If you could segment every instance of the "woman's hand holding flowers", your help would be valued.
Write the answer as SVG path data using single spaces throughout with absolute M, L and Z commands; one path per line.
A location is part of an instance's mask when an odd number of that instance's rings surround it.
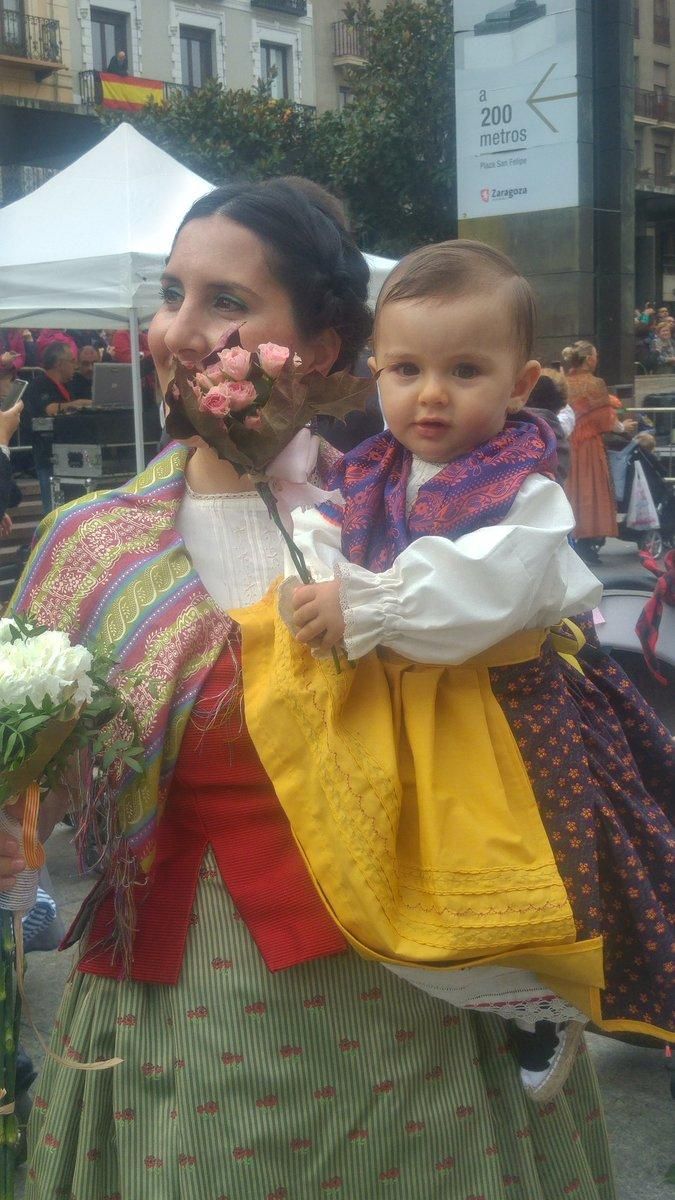
M 10 892 L 15 885 L 18 875 L 26 869 L 26 862 L 22 855 L 20 843 L 8 833 L 0 829 L 0 892 Z M 46 842 L 57 824 L 68 811 L 70 800 L 67 792 L 55 790 L 46 794 L 41 800 L 38 827 L 38 837 L 41 843 Z M 4 811 L 21 825 L 26 800 L 22 797 L 15 803 L 6 805 Z
M 21 849 L 18 840 L 0 830 L 0 892 L 11 892 L 16 883 L 18 875 L 26 869 L 26 863 L 21 853 Z M 16 820 L 20 821 L 20 811 L 17 806 L 12 806 L 7 809 Z

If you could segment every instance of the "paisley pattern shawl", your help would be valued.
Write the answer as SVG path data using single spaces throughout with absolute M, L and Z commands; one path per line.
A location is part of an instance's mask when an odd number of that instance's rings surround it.
M 50 514 L 41 525 L 33 551 L 10 605 L 10 611 L 27 615 L 51 628 L 64 630 L 76 641 L 96 642 L 116 657 L 120 691 L 134 705 L 145 749 L 145 774 L 140 778 L 129 770 L 117 775 L 109 771 L 106 781 L 106 801 L 113 816 L 113 838 L 106 884 L 115 889 L 121 938 L 133 925 L 133 882 L 142 880 L 153 865 L 157 827 L 189 713 L 205 679 L 232 635 L 233 621 L 216 606 L 204 588 L 175 529 L 176 514 L 185 490 L 184 471 L 189 451 L 173 444 L 126 486 L 80 498 Z M 85 798 L 93 806 L 98 798 Z
M 388 432 L 373 437 L 344 456 L 329 479 L 330 486 L 341 490 L 344 500 L 344 509 L 329 502 L 319 507 L 327 520 L 342 524 L 342 551 L 349 560 L 376 573 L 388 569 L 410 542 L 426 534 L 453 538 L 503 521 L 528 475 L 539 472 L 555 479 L 556 439 L 547 423 L 530 413 L 508 420 L 503 431 L 447 465 L 421 488 L 406 520 L 406 488 L 413 456 Z

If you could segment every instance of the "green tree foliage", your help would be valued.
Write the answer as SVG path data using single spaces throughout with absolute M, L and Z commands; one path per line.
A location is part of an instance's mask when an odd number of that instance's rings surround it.
M 178 91 L 162 107 L 151 103 L 135 116 L 114 114 L 103 118 L 108 126 L 128 119 L 146 136 L 213 183 L 234 178 L 263 178 L 278 174 L 303 174 L 325 185 L 346 201 L 359 242 L 366 250 L 396 256 L 417 245 L 452 236 L 456 226 L 454 158 L 454 93 L 452 29 L 452 0 L 392 0 L 377 14 L 368 0 L 346 7 L 345 14 L 363 44 L 367 61 L 347 73 L 353 98 L 342 111 L 316 115 L 311 109 L 270 98 L 269 88 L 260 83 L 255 90 L 226 91 L 216 79 L 188 96 Z
M 214 183 L 236 178 L 259 179 L 279 174 L 306 173 L 316 135 L 316 119 L 313 109 L 271 99 L 268 88 L 260 85 L 254 90 L 225 90 L 217 79 L 210 79 L 197 91 L 185 94 L 177 87 L 163 106 L 151 102 L 136 113 L 103 114 L 102 121 L 110 128 L 124 120 L 132 123 L 140 132 L 192 170 Z
M 349 80 L 354 99 L 339 113 L 325 113 L 319 121 L 318 172 L 323 182 L 337 190 L 347 201 L 362 244 L 372 250 L 395 255 L 420 244 L 453 236 L 456 226 L 454 150 L 454 86 L 451 0 L 391 0 L 378 15 L 368 2 L 345 9 L 347 17 L 363 39 L 368 62 L 362 67 L 352 68 Z

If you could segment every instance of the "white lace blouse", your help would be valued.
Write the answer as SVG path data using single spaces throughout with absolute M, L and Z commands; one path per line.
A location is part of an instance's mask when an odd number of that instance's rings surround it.
M 194 567 L 211 598 L 224 610 L 249 605 L 262 598 L 274 578 L 283 571 L 282 543 L 277 529 L 269 517 L 265 504 L 256 492 L 199 495 L 187 487 L 178 512 L 175 528 L 184 541 Z

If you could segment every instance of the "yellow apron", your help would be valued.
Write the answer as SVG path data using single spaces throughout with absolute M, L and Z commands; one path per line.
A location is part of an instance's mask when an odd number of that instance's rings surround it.
M 384 961 L 449 969 L 498 961 L 536 971 L 545 983 L 585 1011 L 598 1010 L 597 990 L 603 986 L 602 938 L 577 943 L 573 915 L 515 738 L 490 686 L 489 667 L 536 659 L 546 634 L 542 629 L 515 635 L 461 666 L 421 665 L 386 651 L 370 654 L 338 673 L 331 659 L 316 660 L 293 637 L 277 613 L 275 586 L 259 604 L 231 613 L 241 627 L 244 694 L 247 727 L 284 810 L 318 892 L 348 941 L 362 954 Z

